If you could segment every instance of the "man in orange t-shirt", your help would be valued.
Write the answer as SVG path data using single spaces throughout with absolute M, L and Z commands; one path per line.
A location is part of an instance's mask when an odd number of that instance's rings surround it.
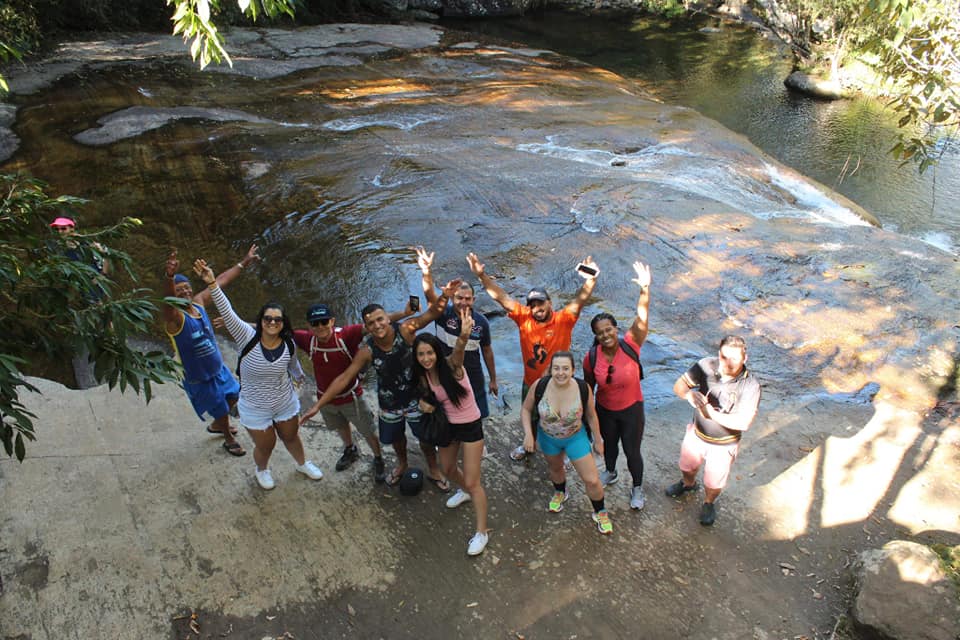
M 554 310 L 551 298 L 544 288 L 536 287 L 527 293 L 525 306 L 516 301 L 485 272 L 485 266 L 473 252 L 466 257 L 471 270 L 480 280 L 486 292 L 508 312 L 508 316 L 518 325 L 521 350 L 524 363 L 524 377 L 521 398 L 525 397 L 528 390 L 545 374 L 554 353 L 569 350 L 574 326 L 583 308 L 595 287 L 599 269 L 589 255 L 582 263 L 592 274 L 580 270 L 576 271 L 585 281 L 571 302 L 558 311 Z M 522 445 L 511 451 L 511 458 L 521 462 L 527 455 Z

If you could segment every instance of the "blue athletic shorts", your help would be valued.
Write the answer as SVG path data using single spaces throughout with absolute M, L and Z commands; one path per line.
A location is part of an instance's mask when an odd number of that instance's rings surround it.
M 555 438 L 545 433 L 539 426 L 537 432 L 537 440 L 542 452 L 546 455 L 559 455 L 564 452 L 570 460 L 577 460 L 590 454 L 591 450 L 591 445 L 584 428 L 580 428 L 577 432 L 566 438 Z
M 378 423 L 380 443 L 390 445 L 404 437 L 405 425 L 409 425 L 416 438 L 421 439 L 422 429 L 422 416 L 417 399 L 405 408 L 397 410 L 387 410 L 380 408 L 379 412 Z
M 238 399 L 240 389 L 239 384 L 224 364 L 219 373 L 214 377 L 206 381 L 198 383 L 182 382 L 182 386 L 199 418 L 204 421 L 204 412 L 215 420 L 228 414 L 231 403 Z

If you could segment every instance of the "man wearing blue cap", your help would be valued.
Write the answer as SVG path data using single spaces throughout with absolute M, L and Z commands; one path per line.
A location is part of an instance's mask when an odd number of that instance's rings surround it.
M 207 430 L 210 434 L 223 434 L 225 440 L 222 446 L 230 454 L 238 457 L 247 454 L 229 426 L 229 411 L 238 399 L 239 385 L 224 363 L 214 335 L 212 325 L 204 307 L 211 298 L 207 287 L 195 296 L 188 277 L 178 273 L 179 261 L 175 250 L 169 254 L 165 267 L 164 296 L 177 297 L 191 301 L 188 310 L 184 311 L 171 305 L 164 305 L 163 312 L 165 329 L 184 368 L 182 386 L 199 418 L 203 420 L 206 413 L 214 420 Z M 252 245 L 242 260 L 217 276 L 217 284 L 222 287 L 228 285 L 250 264 L 258 260 L 257 245 Z

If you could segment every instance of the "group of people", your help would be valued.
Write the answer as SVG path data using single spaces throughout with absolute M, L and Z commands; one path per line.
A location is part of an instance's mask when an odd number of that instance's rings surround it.
M 480 555 L 488 543 L 487 500 L 480 476 L 484 447 L 483 419 L 489 414 L 488 396 L 500 393 L 488 321 L 473 308 L 477 293 L 469 282 L 454 278 L 438 290 L 433 282 L 433 253 L 416 249 L 427 307 L 420 315 L 412 304 L 393 314 L 374 302 L 361 309 L 361 324 L 339 326 L 328 303 L 313 304 L 305 316 L 310 329 L 294 329 L 282 304 L 268 301 L 251 324 L 238 317 L 222 289 L 259 258 L 255 244 L 236 265 L 216 276 L 202 258 L 192 268 L 208 287 L 195 296 L 174 252 L 167 258 L 165 294 L 188 300 L 184 306 L 165 307 L 165 327 L 185 368 L 183 386 L 201 420 L 207 414 L 214 420 L 206 430 L 224 436 L 223 448 L 234 457 L 246 454 L 227 418 L 234 405 L 254 444 L 255 479 L 264 490 L 275 486 L 268 463 L 278 435 L 304 475 L 318 481 L 323 471 L 305 455 L 298 429 L 319 413 L 327 426 L 339 432 L 344 447 L 335 469 L 344 470 L 361 457 L 350 427 L 356 428 L 373 452 L 374 482 L 397 485 L 408 470 L 407 426 L 418 439 L 427 468 L 424 476 L 445 494 L 458 487 L 445 503 L 450 509 L 472 501 L 477 529 L 468 544 L 467 554 Z M 576 270 L 584 282 L 569 303 L 557 310 L 545 288 L 532 288 L 521 305 L 493 279 L 475 253 L 466 257 L 472 275 L 518 326 L 523 366 L 522 441 L 509 455 L 520 462 L 539 448 L 546 460 L 553 489 L 547 510 L 560 513 L 569 496 L 566 486 L 567 461 L 580 476 L 593 508 L 592 518 L 601 534 L 611 534 L 614 528 L 605 505 L 605 487 L 618 481 L 617 460 L 622 448 L 631 477 L 629 504 L 636 511 L 644 508 L 642 441 L 645 423 L 640 352 L 648 333 L 650 268 L 639 261 L 633 265 L 639 290 L 635 316 L 622 336 L 615 316 L 601 312 L 590 321 L 595 340 L 582 361 L 583 379 L 576 377 L 576 361 L 570 350 L 573 329 L 596 284 L 600 269 L 589 256 Z M 678 498 L 697 489 L 696 474 L 704 467 L 705 500 L 700 512 L 700 523 L 709 527 L 716 517 L 715 502 L 727 480 L 743 432 L 749 428 L 759 406 L 760 386 L 746 369 L 746 345 L 740 337 L 728 336 L 721 342 L 718 357 L 701 359 L 677 380 L 673 390 L 695 409 L 680 450 L 681 480 L 665 489 L 667 495 Z M 222 361 L 204 305 L 211 300 L 240 351 L 235 379 Z M 302 414 L 297 389 L 306 380 L 295 351 L 308 353 L 315 373 L 317 401 Z M 442 410 L 450 429 L 440 442 L 423 438 L 424 416 Z M 377 380 L 377 423 L 362 396 L 364 372 L 372 366 Z M 387 473 L 381 445 L 392 445 L 397 464 Z M 599 471 L 591 452 L 603 457 L 603 469 Z M 435 332 L 421 331 L 435 323 Z

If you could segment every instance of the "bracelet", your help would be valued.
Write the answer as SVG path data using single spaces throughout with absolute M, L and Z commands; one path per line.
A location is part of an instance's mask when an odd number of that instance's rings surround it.
M 236 265 L 236 267 L 242 270 L 245 268 L 242 262 L 238 262 Z

